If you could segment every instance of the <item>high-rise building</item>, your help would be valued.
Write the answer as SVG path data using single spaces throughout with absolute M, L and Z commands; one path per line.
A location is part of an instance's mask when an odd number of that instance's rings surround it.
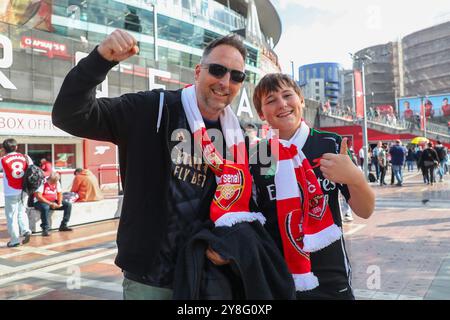
M 365 63 L 366 101 L 368 106 L 389 105 L 396 106 L 398 98 L 414 98 L 419 101 L 423 98 L 424 102 L 429 96 L 437 96 L 442 95 L 446 98 L 450 93 L 450 51 L 450 20 L 410 34 L 395 42 L 372 46 L 359 51 L 354 55 L 362 57 L 367 56 L 371 57 Z M 345 90 L 345 104 L 351 104 L 351 90 Z M 351 78 L 348 74 L 345 81 L 346 88 L 351 82 Z M 361 69 L 361 62 L 355 62 L 353 68 Z M 441 114 L 438 109 L 435 114 Z M 439 109 L 440 105 L 435 107 Z
M 300 66 L 299 69 L 299 85 L 302 89 L 306 98 L 323 103 L 327 102 L 329 100 L 331 106 L 334 107 L 343 103 L 343 89 L 344 77 L 342 67 L 337 63 L 316 63 Z

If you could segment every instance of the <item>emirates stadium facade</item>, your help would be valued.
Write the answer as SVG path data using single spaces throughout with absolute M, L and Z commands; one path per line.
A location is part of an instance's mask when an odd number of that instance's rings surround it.
M 74 168 L 87 167 L 97 174 L 102 183 L 117 181 L 116 171 L 117 163 L 116 147 L 108 143 L 89 140 L 72 136 L 54 127 L 51 122 L 51 109 L 63 80 L 68 71 L 110 33 L 118 28 L 125 30 L 137 39 L 140 49 L 139 54 L 121 63 L 112 70 L 103 84 L 97 88 L 97 97 L 112 97 L 127 93 L 157 88 L 176 89 L 193 82 L 194 67 L 199 61 L 204 47 L 212 40 L 231 33 L 238 34 L 243 40 L 248 50 L 246 65 L 247 80 L 232 106 L 242 121 L 258 123 L 259 119 L 253 107 L 251 99 L 254 86 L 265 73 L 280 71 L 278 59 L 273 49 L 281 37 L 281 19 L 270 0 L 40 0 L 5 0 L 0 2 L 0 78 L 0 139 L 15 138 L 20 144 L 19 151 L 29 154 L 36 164 L 43 157 L 51 161 L 55 169 L 67 175 L 69 180 Z

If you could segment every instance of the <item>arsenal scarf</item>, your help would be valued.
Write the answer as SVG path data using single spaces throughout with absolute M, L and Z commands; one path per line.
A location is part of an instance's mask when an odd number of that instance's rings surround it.
M 289 269 L 293 276 L 297 291 L 304 291 L 313 289 L 319 285 L 317 277 L 312 273 L 309 253 L 314 252 L 326 247 L 340 238 L 342 234 L 340 228 L 334 223 L 331 211 L 328 205 L 328 195 L 324 195 L 312 168 L 302 151 L 303 146 L 309 134 L 309 128 L 303 120 L 301 126 L 289 141 L 278 139 L 273 131 L 269 131 L 270 144 L 273 154 L 277 160 L 277 170 L 275 174 L 275 185 L 276 189 L 278 222 L 282 240 L 285 259 Z
M 265 224 L 265 219 L 261 212 L 250 212 L 249 207 L 250 198 L 252 194 L 252 179 L 248 164 L 248 159 L 243 135 L 237 118 L 229 106 L 226 107 L 220 116 L 220 121 L 225 142 L 228 149 L 233 157 L 233 160 L 224 159 L 214 146 L 207 134 L 205 125 L 197 104 L 195 86 L 190 86 L 182 90 L 182 103 L 188 122 L 190 128 L 194 136 L 194 143 L 201 148 L 204 160 L 214 173 L 216 177 L 217 187 L 213 200 L 210 207 L 210 216 L 216 227 L 223 226 L 230 226 L 242 222 L 249 222 L 258 220 L 261 224 Z

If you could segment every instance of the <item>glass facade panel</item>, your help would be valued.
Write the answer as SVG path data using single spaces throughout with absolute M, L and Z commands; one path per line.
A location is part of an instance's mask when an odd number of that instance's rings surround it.
M 76 167 L 76 145 L 74 144 L 55 144 L 54 147 L 54 168 L 57 169 L 75 169 Z
M 46 159 L 51 162 L 52 160 L 52 145 L 50 144 L 29 144 L 28 147 L 28 154 L 31 158 L 32 159 L 34 164 L 40 166 L 40 163 L 41 159 Z

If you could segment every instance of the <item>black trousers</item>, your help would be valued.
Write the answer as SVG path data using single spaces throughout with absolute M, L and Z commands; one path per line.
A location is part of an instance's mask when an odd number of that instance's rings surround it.
M 385 182 L 385 174 L 386 176 L 387 167 L 379 166 L 380 172 L 380 185 L 384 184 Z
M 425 174 L 425 178 L 427 182 L 434 183 L 435 183 L 435 177 L 434 172 L 435 170 L 435 166 L 430 166 L 432 167 L 424 167 Z

